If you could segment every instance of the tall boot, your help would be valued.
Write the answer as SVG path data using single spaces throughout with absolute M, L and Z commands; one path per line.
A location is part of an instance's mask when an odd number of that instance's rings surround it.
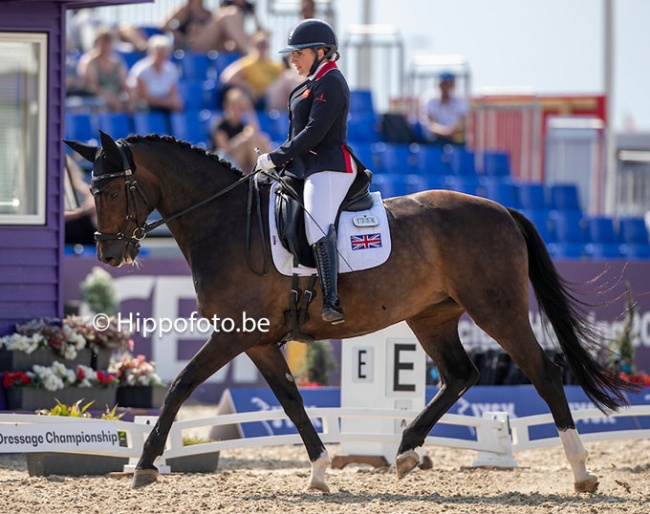
M 323 321 L 329 322 L 335 324 L 344 322 L 344 315 L 339 302 L 338 295 L 337 281 L 338 277 L 338 264 L 337 237 L 335 225 L 331 225 L 327 235 L 312 245 L 317 265 L 317 269 L 321 284 L 323 297 L 323 304 L 322 317 Z

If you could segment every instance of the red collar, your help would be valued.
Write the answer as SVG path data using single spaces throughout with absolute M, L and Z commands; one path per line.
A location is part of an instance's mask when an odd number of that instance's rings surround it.
M 319 80 L 325 74 L 330 71 L 334 69 L 337 69 L 337 65 L 335 61 L 330 61 L 327 63 L 319 70 L 314 78 L 314 80 Z

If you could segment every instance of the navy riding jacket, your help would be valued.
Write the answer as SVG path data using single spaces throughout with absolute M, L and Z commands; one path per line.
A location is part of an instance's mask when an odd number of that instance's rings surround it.
M 347 121 L 350 103 L 350 92 L 346 81 L 335 62 L 329 62 L 318 71 L 313 80 L 307 80 L 292 91 L 289 101 L 289 113 L 290 125 L 288 139 L 280 146 L 268 154 L 277 169 L 285 166 L 285 173 L 299 179 L 303 179 L 311 174 L 323 171 L 336 171 L 352 173 L 351 161 L 352 156 L 346 142 L 347 132 Z

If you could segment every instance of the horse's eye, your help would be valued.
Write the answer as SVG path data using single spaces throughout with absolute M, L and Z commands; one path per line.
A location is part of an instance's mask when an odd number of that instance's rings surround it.
M 114 199 L 118 197 L 120 193 L 119 191 L 114 191 L 109 194 L 109 197 L 112 199 Z

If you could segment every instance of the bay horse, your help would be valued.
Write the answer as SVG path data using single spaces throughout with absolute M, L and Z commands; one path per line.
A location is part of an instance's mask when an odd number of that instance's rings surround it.
M 341 301 L 347 306 L 345 323 L 331 326 L 314 314 L 302 328 L 316 339 L 349 338 L 367 334 L 405 320 L 438 369 L 442 385 L 433 399 L 403 432 L 396 458 L 397 477 L 405 477 L 420 461 L 415 449 L 423 444 L 432 427 L 480 376 L 463 347 L 458 334 L 459 317 L 465 312 L 513 358 L 548 405 L 573 473 L 575 491 L 592 493 L 598 487 L 597 477 L 586 469 L 587 452 L 577 432 L 565 395 L 560 370 L 539 346 L 529 322 L 528 289 L 530 280 L 540 307 L 552 325 L 571 370 L 592 402 L 605 412 L 626 404 L 625 391 L 635 387 L 607 371 L 589 352 L 596 342 L 579 309 L 579 301 L 565 281 L 560 277 L 534 225 L 521 214 L 490 200 L 445 190 L 433 190 L 385 200 L 394 247 L 388 261 L 378 267 L 339 276 Z M 197 296 L 198 310 L 202 316 L 239 319 L 244 310 L 248 317 L 269 319 L 268 332 L 214 332 L 170 385 L 158 420 L 145 443 L 131 485 L 138 488 L 158 479 L 154 460 L 162 454 L 168 434 L 179 408 L 197 386 L 244 351 L 265 378 L 304 442 L 312 467 L 307 489 L 329 491 L 324 475 L 331 459 L 304 409 L 303 401 L 278 343 L 287 332 L 284 313 L 292 280 L 273 269 L 261 277 L 242 258 L 248 243 L 252 262 L 260 269 L 264 252 L 270 253 L 268 238 L 246 233 L 247 201 L 247 176 L 212 154 L 166 135 L 131 136 L 117 141 L 101 132 L 101 147 L 71 141 L 66 143 L 93 164 L 92 186 L 98 219 L 97 254 L 100 261 L 114 267 L 135 261 L 147 230 L 146 217 L 155 208 L 161 213 L 190 267 Z M 266 223 L 269 197 L 263 191 L 260 199 Z M 320 312 L 320 298 L 313 305 Z

